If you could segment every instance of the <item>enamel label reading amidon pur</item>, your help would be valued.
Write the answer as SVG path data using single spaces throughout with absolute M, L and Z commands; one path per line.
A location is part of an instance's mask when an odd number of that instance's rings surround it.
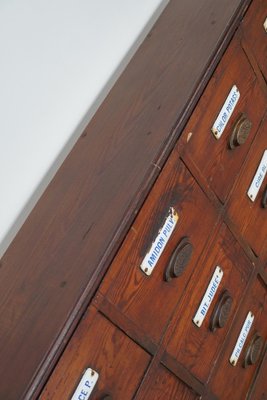
M 220 138 L 223 133 L 224 129 L 225 129 L 230 118 L 237 104 L 240 97 L 240 93 L 236 85 L 234 85 L 231 90 L 226 100 L 211 129 L 212 132 L 216 138 L 216 139 L 220 139 Z
M 150 249 L 143 260 L 140 267 L 145 274 L 149 276 L 152 272 L 160 258 L 161 254 L 162 254 L 165 247 L 173 232 L 179 218 L 177 213 L 172 206 L 166 219 L 155 240 L 154 240 Z

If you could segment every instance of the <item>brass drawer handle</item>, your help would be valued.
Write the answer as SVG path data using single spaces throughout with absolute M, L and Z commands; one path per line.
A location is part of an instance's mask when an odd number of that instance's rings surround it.
M 213 332 L 218 328 L 223 328 L 225 325 L 227 321 L 230 314 L 231 309 L 233 301 L 232 297 L 231 296 L 227 290 L 225 290 L 221 295 L 215 307 L 211 316 L 210 326 L 210 330 Z
M 260 357 L 263 347 L 264 342 L 262 337 L 257 333 L 256 333 L 252 339 L 247 349 L 244 362 L 244 368 L 247 368 L 248 366 L 256 364 Z
M 262 201 L 262 207 L 266 209 L 267 207 L 267 185 L 266 187 L 263 194 Z
M 173 253 L 170 260 L 168 265 L 166 268 L 164 277 L 167 282 L 171 281 L 172 278 L 174 278 L 178 277 L 183 273 L 191 258 L 193 250 L 193 246 L 190 242 L 188 237 L 184 237 L 179 243 Z
M 252 122 L 247 118 L 246 114 L 242 113 L 238 118 L 235 123 L 229 142 L 229 146 L 231 150 L 245 143 L 248 137 L 251 130 L 252 124 Z

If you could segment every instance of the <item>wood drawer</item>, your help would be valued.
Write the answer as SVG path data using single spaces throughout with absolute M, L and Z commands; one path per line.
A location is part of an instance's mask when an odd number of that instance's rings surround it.
M 192 163 L 203 175 L 210 187 L 222 202 L 225 202 L 235 182 L 266 109 L 266 99 L 260 87 L 253 70 L 247 58 L 240 45 L 238 38 L 235 38 L 229 46 L 192 115 L 185 129 L 181 140 L 184 146 L 182 157 L 186 163 Z M 216 139 L 211 130 L 234 84 L 238 88 L 240 95 L 235 107 L 227 106 L 227 110 L 234 109 L 232 115 L 227 111 L 227 122 L 220 138 Z M 247 131 L 250 122 L 252 124 L 246 142 L 231 149 L 229 142 L 235 127 L 237 132 Z
M 258 277 L 249 292 L 232 331 L 230 340 L 226 347 L 215 373 L 211 380 L 211 387 L 213 392 L 217 395 L 219 399 L 230 399 L 241 400 L 245 399 L 257 368 L 263 357 L 263 348 L 260 346 L 261 339 L 264 346 L 267 338 L 267 289 L 265 284 Z M 249 349 L 253 342 L 255 344 L 251 349 L 254 354 L 252 359 L 255 364 L 245 366 L 245 361 L 249 354 Z M 235 347 L 240 355 L 238 360 L 236 366 L 230 365 L 230 358 L 234 352 Z M 248 328 L 250 324 L 246 320 L 249 312 L 252 312 L 254 319 L 250 331 Z M 245 342 L 242 334 L 239 341 L 238 341 L 243 325 L 246 325 L 245 330 L 249 333 Z M 236 347 L 237 342 L 241 343 L 244 342 L 242 351 L 240 352 L 241 347 Z M 263 338 L 255 340 L 259 336 Z
M 141 381 L 150 361 L 150 356 L 133 342 L 123 333 L 99 313 L 91 306 L 87 314 L 80 324 L 73 337 L 64 352 L 47 384 L 40 398 L 44 400 L 70 399 L 78 386 L 84 372 L 87 368 L 91 368 L 99 374 L 99 377 L 91 395 L 89 399 L 105 399 L 105 396 L 109 395 L 114 399 L 122 399 L 120 400 L 132 399 Z M 84 396 L 81 394 L 79 400 L 83 400 Z
M 138 327 L 137 330 L 151 339 L 154 343 L 158 343 L 169 319 L 186 286 L 198 259 L 216 223 L 217 213 L 190 173 L 179 159 L 176 150 L 169 159 L 129 232 L 106 277 L 100 291 L 117 310 Z M 161 256 L 157 258 L 157 263 L 151 275 L 147 276 L 140 268 L 145 256 L 157 243 L 155 239 L 163 225 L 171 207 L 177 212 L 179 219 Z M 184 242 L 186 236 L 193 248 L 192 255 L 179 277 L 174 278 L 167 282 L 164 277 L 166 269 L 177 246 Z
M 237 184 L 229 200 L 228 209 L 228 215 L 238 230 L 243 236 L 257 256 L 261 256 L 265 262 L 267 259 L 267 209 L 262 204 L 264 196 L 267 196 L 267 173 L 265 178 L 260 180 L 260 188 L 255 201 L 251 201 L 248 195 L 248 191 L 265 152 L 265 167 L 267 163 L 267 115 L 259 129 L 259 131 L 252 146 L 247 160 L 243 168 Z M 265 198 L 267 208 L 267 199 L 266 200 Z
M 197 267 L 191 279 L 184 296 L 177 309 L 171 326 L 172 336 L 166 347 L 164 362 L 167 367 L 169 357 L 175 359 L 177 363 L 181 364 L 202 382 L 207 382 L 221 350 L 235 315 L 246 289 L 253 267 L 236 240 L 224 224 L 207 252 L 207 256 Z M 213 275 L 219 266 L 223 273 L 219 283 L 219 274 Z M 198 319 L 197 315 L 203 318 L 202 324 L 197 326 Z M 207 292 L 205 303 L 201 302 Z M 169 361 L 173 364 L 173 360 Z
M 250 393 L 249 398 L 251 400 L 255 399 L 258 400 L 266 400 L 267 398 L 267 381 L 266 377 L 267 369 L 267 348 L 266 350 L 264 359 L 260 368 L 260 370 L 256 380 Z
M 155 368 L 144 381 L 137 395 L 136 400 L 172 400 L 176 399 L 183 400 L 189 400 L 200 399 L 200 396 L 196 394 L 193 390 L 180 380 L 174 375 L 161 365 Z
M 266 80 L 267 80 L 267 19 L 267 4 L 266 0 L 254 0 L 245 16 L 245 17 L 241 26 L 245 43 L 249 46 Z M 264 26 L 266 22 L 266 29 Z

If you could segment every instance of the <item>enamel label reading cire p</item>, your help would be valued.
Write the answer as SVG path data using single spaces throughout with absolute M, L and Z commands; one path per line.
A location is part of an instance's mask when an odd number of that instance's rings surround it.
M 79 384 L 70 400 L 88 400 L 95 386 L 99 376 L 99 374 L 95 371 L 90 368 L 88 368 L 84 373 L 79 383 Z
M 141 264 L 140 268 L 145 274 L 149 276 L 152 272 L 160 258 L 161 254 L 162 254 L 165 247 L 173 232 L 179 218 L 177 213 L 172 206 L 164 223 L 157 236 L 153 242 L 149 251 L 146 255 Z

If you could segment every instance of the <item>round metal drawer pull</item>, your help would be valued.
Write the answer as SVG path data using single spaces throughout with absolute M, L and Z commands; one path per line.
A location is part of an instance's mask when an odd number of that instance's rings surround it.
M 256 333 L 250 343 L 246 352 L 244 363 L 244 368 L 246 368 L 251 365 L 255 365 L 259 359 L 260 356 L 262 351 L 264 342 L 262 337 L 257 333 Z
M 184 237 L 179 243 L 174 251 L 172 255 L 169 263 L 165 271 L 165 275 L 164 277 L 167 282 L 174 278 L 178 277 L 183 273 L 191 258 L 193 250 L 193 247 L 188 238 L 189 237 Z
M 251 130 L 252 124 L 251 122 L 243 112 L 238 118 L 234 126 L 231 137 L 230 136 L 229 145 L 230 149 L 233 149 L 245 143 L 248 137 Z
M 230 314 L 231 309 L 233 301 L 232 297 L 231 296 L 227 290 L 225 290 L 221 295 L 215 307 L 211 316 L 210 326 L 210 330 L 213 332 L 218 328 L 223 328 L 225 325 L 227 321 Z
M 108 394 L 106 394 L 102 396 L 101 399 L 102 400 L 112 400 L 112 396 Z

